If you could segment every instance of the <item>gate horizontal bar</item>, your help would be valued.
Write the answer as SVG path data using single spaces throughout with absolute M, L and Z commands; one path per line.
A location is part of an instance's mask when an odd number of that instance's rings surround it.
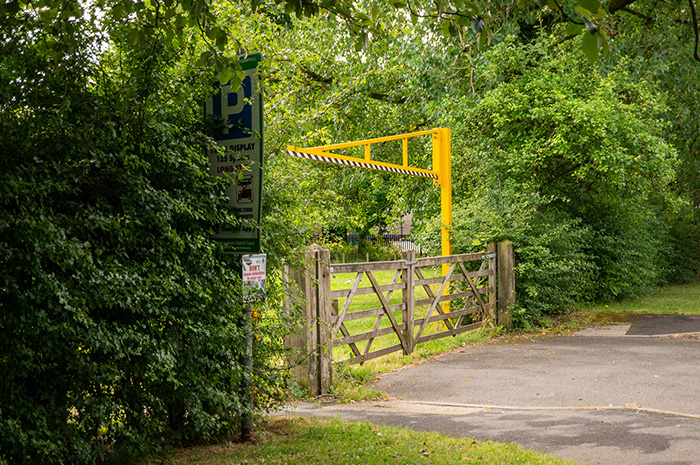
M 417 258 L 417 266 L 421 267 L 430 266 L 441 264 L 446 264 L 470 261 L 475 261 L 482 260 L 483 253 L 470 253 L 466 254 L 461 254 L 442 256 L 437 257 Z
M 342 346 L 347 344 L 360 342 L 365 340 L 374 339 L 386 335 L 391 334 L 395 334 L 393 327 L 387 327 L 376 330 L 360 333 L 349 336 L 339 339 L 333 340 L 331 343 L 332 347 Z M 399 326 L 400 330 L 404 330 L 406 326 L 403 322 Z
M 483 322 L 478 322 L 469 325 L 461 326 L 460 327 L 438 333 L 423 336 L 416 340 L 416 345 L 434 340 L 451 336 L 476 329 L 477 329 L 483 326 Z
M 316 161 L 360 168 L 363 168 L 400 174 L 410 175 L 434 179 L 438 180 L 438 174 L 433 171 L 416 168 L 411 168 L 393 164 L 375 161 L 369 161 L 353 157 L 344 156 L 327 152 L 312 153 L 310 149 L 304 149 L 304 152 L 296 150 L 287 149 L 286 153 L 290 156 Z
M 395 352 L 403 350 L 403 344 L 398 344 L 366 354 L 353 358 L 344 360 L 337 362 L 337 365 L 345 365 L 360 364 L 366 361 L 386 355 Z

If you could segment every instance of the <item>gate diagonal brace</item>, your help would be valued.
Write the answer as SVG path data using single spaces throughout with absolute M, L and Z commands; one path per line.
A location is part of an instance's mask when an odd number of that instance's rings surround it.
M 385 164 L 369 163 L 361 161 L 356 161 L 343 158 L 338 158 L 298 151 L 288 150 L 286 152 L 289 156 L 322 162 L 336 164 L 353 167 L 360 168 L 370 169 L 400 174 L 410 175 L 434 179 L 438 179 L 438 175 L 434 173 L 414 170 L 393 166 L 389 164 Z

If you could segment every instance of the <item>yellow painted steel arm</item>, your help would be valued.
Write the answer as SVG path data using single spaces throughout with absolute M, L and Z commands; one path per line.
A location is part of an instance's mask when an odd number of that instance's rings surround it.
M 379 143 L 398 140 L 407 139 L 409 138 L 438 133 L 439 129 L 428 130 L 415 132 L 369 139 L 322 146 L 313 147 L 310 149 L 319 149 L 324 151 L 361 146 L 369 144 Z
M 451 239 L 452 219 L 451 153 L 451 136 L 449 128 L 437 128 L 429 130 L 363 140 L 307 148 L 287 147 L 287 155 L 323 162 L 339 164 L 347 166 L 370 169 L 431 178 L 441 187 L 441 232 L 442 256 L 452 255 Z M 408 138 L 423 136 L 432 135 L 433 147 L 433 170 L 412 167 L 408 166 L 407 142 Z M 372 160 L 370 148 L 372 144 L 387 142 L 403 140 L 403 164 L 399 165 Z M 333 153 L 330 151 L 361 146 L 365 146 L 364 157 L 352 157 Z
M 293 156 L 322 162 L 340 164 L 353 167 L 364 168 L 398 173 L 438 179 L 439 175 L 437 171 L 399 165 L 361 158 L 346 156 L 324 151 L 317 148 L 298 148 L 291 146 L 287 146 L 287 154 Z

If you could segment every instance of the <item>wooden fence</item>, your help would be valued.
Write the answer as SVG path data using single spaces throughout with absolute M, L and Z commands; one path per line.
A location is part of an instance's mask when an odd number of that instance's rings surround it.
M 327 393 L 331 385 L 333 364 L 351 364 L 360 363 L 398 351 L 408 356 L 421 343 L 458 334 L 478 328 L 490 321 L 503 326 L 511 325 L 507 307 L 515 298 L 512 243 L 505 241 L 498 244 L 491 244 L 487 252 L 416 259 L 414 250 L 404 250 L 402 260 L 382 262 L 331 264 L 329 251 L 313 245 L 306 253 L 301 267 L 288 270 L 288 279 L 296 283 L 296 293 L 290 298 L 303 306 L 305 327 L 290 339 L 290 344 L 300 354 L 303 362 L 293 369 L 293 376 L 314 395 Z M 379 306 L 352 305 L 366 295 L 371 295 Z M 390 283 L 381 285 L 375 275 L 379 272 L 393 276 Z M 347 279 L 345 288 L 338 285 L 331 291 L 331 281 L 339 276 Z M 333 357 L 334 349 L 346 348 L 347 358 Z M 398 293 L 402 296 L 400 301 L 391 298 Z

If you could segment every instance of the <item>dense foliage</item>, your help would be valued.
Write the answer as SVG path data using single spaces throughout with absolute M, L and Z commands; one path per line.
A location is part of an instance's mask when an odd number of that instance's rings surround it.
M 3 18 L 0 24 L 0 316 L 0 463 L 91 463 L 153 450 L 166 444 L 236 433 L 242 413 L 258 411 L 276 403 L 283 378 L 276 360 L 283 336 L 278 275 L 272 269 L 270 301 L 256 309 L 258 335 L 255 347 L 254 383 L 257 405 L 248 405 L 242 387 L 245 326 L 236 258 L 210 239 L 212 223 L 236 222 L 226 207 L 223 183 L 210 179 L 204 149 L 212 142 L 203 133 L 201 103 L 210 85 L 209 78 L 179 60 L 188 48 L 172 48 L 156 33 L 136 45 L 128 45 L 129 28 L 71 15 L 61 30 L 47 26 L 48 17 L 26 8 Z M 280 259 L 272 247 L 271 260 L 278 267 Z
M 663 139 L 665 106 L 652 85 L 618 70 L 603 74 L 571 56 L 566 47 L 557 47 L 543 39 L 527 47 L 507 40 L 483 56 L 483 96 L 447 100 L 446 113 L 455 135 L 455 165 L 468 168 L 456 173 L 455 194 L 458 200 L 454 233 L 459 251 L 468 249 L 488 231 L 490 238 L 509 238 L 515 241 L 520 313 L 533 322 L 541 315 L 572 308 L 580 301 L 622 298 L 650 291 L 675 271 L 669 258 L 685 252 L 673 248 L 671 226 L 683 205 L 672 188 L 677 160 L 676 151 Z

